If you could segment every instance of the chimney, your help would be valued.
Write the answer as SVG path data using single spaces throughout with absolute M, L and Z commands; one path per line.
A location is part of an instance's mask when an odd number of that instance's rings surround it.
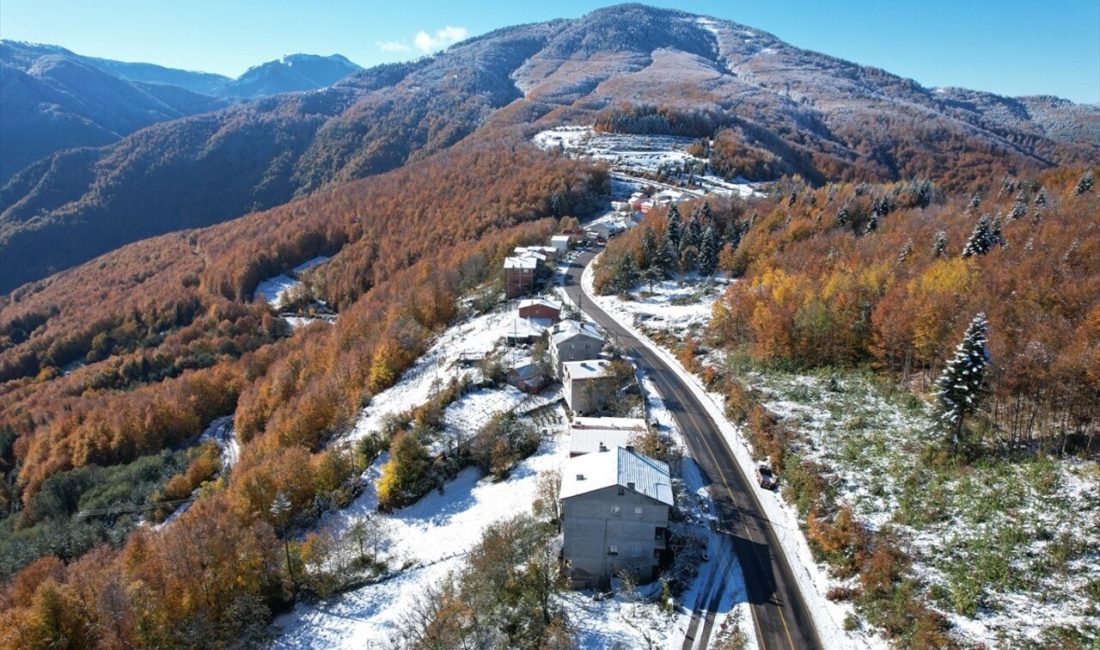
M 626 451 L 630 452 L 634 452 L 634 445 L 630 444 L 627 444 L 625 447 Z
M 608 451 L 608 449 L 603 442 L 600 442 L 598 448 L 599 452 L 604 452 Z
M 585 478 L 584 474 L 579 473 L 577 474 L 576 475 L 576 480 L 581 481 L 585 480 Z
M 627 488 L 633 490 L 635 489 L 635 482 L 631 481 L 629 482 L 627 482 Z

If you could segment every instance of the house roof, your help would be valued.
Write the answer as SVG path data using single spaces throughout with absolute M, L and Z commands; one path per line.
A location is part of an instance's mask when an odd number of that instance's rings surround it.
M 529 269 L 533 270 L 537 268 L 538 262 L 538 258 L 525 255 L 523 256 L 515 256 L 507 257 L 504 262 L 504 268 L 507 269 L 512 268 L 525 269 Z
M 517 307 L 521 309 L 528 307 L 541 305 L 561 312 L 562 307 L 561 303 L 551 300 L 539 298 L 531 298 L 522 300 Z
M 592 360 L 586 360 L 566 362 L 563 365 L 564 369 L 564 373 L 568 375 L 571 380 L 579 380 L 596 379 L 606 376 L 608 372 L 609 361 L 601 359 L 596 359 Z
M 550 319 L 542 318 L 523 318 L 515 317 L 507 325 L 504 336 L 516 338 L 528 338 L 541 336 L 552 324 Z
M 523 362 L 515 366 L 511 369 L 519 378 L 528 383 L 533 385 L 537 385 L 542 383 L 544 379 L 538 365 L 528 359 Z
M 569 452 L 571 456 L 613 450 L 619 447 L 627 447 L 633 438 L 640 433 L 636 431 L 621 429 L 572 429 L 570 435 Z
M 614 486 L 620 486 L 634 491 L 669 506 L 673 505 L 670 471 L 668 465 L 639 453 L 620 447 L 613 451 L 600 453 L 590 453 L 566 460 L 562 473 L 560 499 L 566 499 Z
M 620 430 L 645 431 L 647 427 L 645 419 L 637 418 L 607 417 L 575 417 L 571 426 L 572 430 L 587 429 Z
M 571 238 L 570 235 L 555 235 L 550 238 L 550 242 L 569 242 Z
M 558 324 L 552 331 L 552 337 L 553 343 L 557 345 L 577 336 L 586 336 L 598 340 L 602 343 L 604 338 L 592 323 L 571 320 L 567 320 Z

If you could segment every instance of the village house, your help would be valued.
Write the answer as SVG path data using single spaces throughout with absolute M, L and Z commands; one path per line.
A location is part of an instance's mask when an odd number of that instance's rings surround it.
M 529 358 L 518 363 L 508 371 L 506 378 L 506 382 L 524 392 L 530 394 L 537 394 L 542 390 L 546 383 L 546 379 L 540 367 Z
M 553 248 L 558 251 L 559 255 L 568 252 L 571 243 L 571 239 L 570 235 L 566 235 L 556 235 L 551 237 L 550 242 Z
M 612 577 L 628 572 L 641 582 L 648 582 L 655 578 L 666 543 L 666 534 L 673 497 L 670 472 L 667 464 L 619 446 L 607 451 L 587 454 L 568 459 L 563 469 L 560 496 L 562 510 L 563 554 L 574 589 L 607 588 Z
M 508 256 L 504 262 L 504 282 L 505 294 L 507 298 L 515 298 L 529 293 L 534 287 L 538 264 L 538 260 L 532 256 Z
M 544 319 L 548 320 L 552 323 L 556 323 L 560 321 L 562 306 L 560 302 L 539 298 L 527 299 L 520 302 L 518 308 L 518 314 L 520 318 L 531 319 Z
M 504 334 L 504 338 L 509 345 L 530 344 L 543 335 L 553 325 L 553 321 L 547 318 L 529 317 L 531 318 L 517 317 L 508 321 Z
M 619 447 L 630 448 L 634 439 L 648 432 L 645 420 L 636 418 L 590 417 L 575 417 L 570 427 L 570 438 L 569 453 L 570 457 L 591 453 L 607 451 Z
M 560 374 L 562 370 L 562 364 L 566 362 L 597 358 L 604 345 L 604 338 L 593 324 L 571 320 L 566 320 L 556 325 L 550 332 L 550 353 L 555 370 Z
M 606 406 L 608 392 L 601 389 L 603 384 L 611 380 L 610 362 L 606 360 L 587 359 L 589 360 L 563 362 L 561 373 L 564 397 L 569 408 L 575 415 L 582 415 L 596 411 Z

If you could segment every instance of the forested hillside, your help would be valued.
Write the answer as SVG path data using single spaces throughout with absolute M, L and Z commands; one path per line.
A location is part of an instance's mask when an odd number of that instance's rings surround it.
M 602 171 L 520 147 L 474 146 L 437 156 L 392 173 L 336 189 L 225 225 L 143 241 L 12 295 L 2 311 L 4 382 L 2 386 L 5 487 L 1 566 L 8 577 L 39 556 L 52 556 L 23 570 L 5 593 L 5 639 L 30 648 L 60 628 L 103 645 L 194 643 L 207 634 L 234 639 L 254 616 L 288 597 L 285 571 L 273 553 L 273 538 L 290 520 L 307 522 L 324 499 L 336 499 L 356 464 L 353 457 L 320 450 L 328 436 L 348 426 L 358 408 L 420 354 L 429 337 L 458 313 L 457 296 L 489 279 L 510 247 L 548 234 L 554 210 L 586 211 L 606 180 Z M 169 529 L 173 544 L 222 545 L 225 555 L 212 550 L 201 565 L 164 566 L 170 548 L 142 533 L 125 542 L 135 516 L 89 521 L 74 516 L 102 486 L 83 467 L 143 463 L 170 447 L 191 444 L 210 419 L 235 412 L 244 453 L 228 484 L 203 497 Z M 316 278 L 319 295 L 332 295 L 341 312 L 336 325 L 309 327 L 292 335 L 264 306 L 247 301 L 259 279 L 322 252 L 334 256 L 330 268 Z M 110 591 L 113 583 L 131 595 L 87 608 L 78 605 L 89 591 Z M 277 522 L 266 513 L 278 491 L 291 503 Z M 109 546 L 63 568 L 56 557 L 70 562 L 102 542 Z M 202 481 L 204 472 L 189 468 L 188 481 Z M 61 610 L 41 610 L 47 600 Z
M 470 135 L 488 140 L 536 125 L 600 122 L 610 128 L 638 129 L 629 119 L 608 119 L 607 110 L 631 113 L 637 105 L 719 117 L 712 131 L 689 130 L 716 140 L 715 163 L 733 175 L 746 168 L 758 176 L 797 172 L 816 186 L 830 180 L 889 182 L 922 175 L 951 190 L 972 190 L 991 176 L 1035 173 L 1059 164 L 1085 164 L 1100 153 L 1100 108 L 1041 98 L 1014 99 L 961 90 L 934 90 L 881 71 L 793 47 L 764 32 L 728 22 L 635 4 L 600 9 L 580 18 L 506 28 L 460 43 L 443 53 L 411 63 L 379 66 L 354 75 L 332 88 L 298 96 L 274 98 L 197 117 L 160 124 L 95 151 L 61 152 L 20 172 L 0 192 L 0 252 L 13 261 L 0 269 L 1 292 L 140 238 L 182 228 L 207 225 L 281 203 L 329 184 L 383 172 L 447 147 Z M 684 127 L 670 122 L 670 134 Z

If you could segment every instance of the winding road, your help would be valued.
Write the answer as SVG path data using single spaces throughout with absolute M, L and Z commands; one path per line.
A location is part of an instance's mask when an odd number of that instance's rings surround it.
M 608 332 L 653 382 L 683 433 L 689 453 L 701 469 L 717 509 L 718 529 L 725 536 L 723 540 L 736 556 L 742 569 L 759 647 L 765 650 L 794 650 L 822 648 L 821 643 L 790 566 L 756 496 L 757 484 L 743 474 L 718 427 L 686 384 L 662 359 L 598 306 L 582 287 L 582 272 L 595 256 L 596 252 L 585 252 L 576 259 L 566 273 L 564 287 L 567 294 L 591 318 Z M 709 576 L 691 621 L 683 646 L 684 650 L 707 646 L 727 572 Z M 715 572 L 728 563 L 712 562 Z

